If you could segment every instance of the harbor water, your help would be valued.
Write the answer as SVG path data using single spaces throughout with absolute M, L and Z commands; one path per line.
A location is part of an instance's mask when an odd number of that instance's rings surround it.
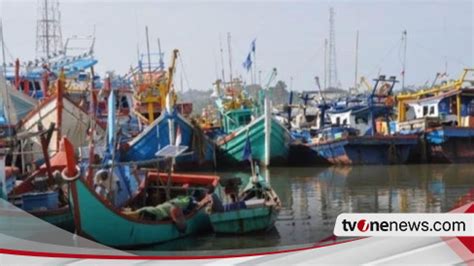
M 281 199 L 283 206 L 274 229 L 270 232 L 240 236 L 227 236 L 207 234 L 193 236 L 146 248 L 141 252 L 154 251 L 183 251 L 253 249 L 316 243 L 331 236 L 336 218 L 340 213 L 347 212 L 383 212 L 430 213 L 447 212 L 460 203 L 462 197 L 466 197 L 474 186 L 474 166 L 460 164 L 458 165 L 408 165 L 333 167 L 325 168 L 272 168 L 262 172 L 268 176 L 271 184 Z M 219 176 L 242 176 L 246 173 L 230 172 L 218 172 Z

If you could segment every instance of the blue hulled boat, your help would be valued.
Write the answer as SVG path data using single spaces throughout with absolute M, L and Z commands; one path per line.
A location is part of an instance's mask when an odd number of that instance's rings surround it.
M 196 166 L 212 166 L 214 163 L 214 155 L 215 147 L 213 142 L 194 124 L 186 119 L 174 108 L 171 112 L 165 111 L 142 132 L 123 147 L 121 161 L 138 161 L 151 160 L 157 157 L 154 155 L 161 149 L 169 145 L 183 145 L 189 147 L 192 154 L 180 156 L 176 160 L 178 168 L 184 168 Z
M 375 82 L 372 92 L 366 97 L 361 95 L 330 105 L 320 105 L 321 115 L 320 127 L 313 136 L 312 141 L 303 145 L 313 150 L 313 156 L 333 164 L 393 164 L 406 162 L 412 148 L 418 143 L 417 135 L 395 135 L 389 127 L 391 120 L 394 101 L 392 91 L 396 81 L 395 76 L 388 79 L 381 75 Z

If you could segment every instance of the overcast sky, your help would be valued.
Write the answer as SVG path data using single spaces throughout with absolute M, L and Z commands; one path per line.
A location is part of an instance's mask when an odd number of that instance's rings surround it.
M 344 88 L 354 84 L 355 38 L 357 29 L 360 35 L 359 48 L 359 74 L 373 79 L 378 73 L 399 76 L 402 69 L 402 32 L 406 29 L 408 33 L 406 83 L 419 85 L 432 80 L 437 72 L 444 72 L 446 60 L 451 78 L 457 78 L 464 67 L 474 67 L 473 1 L 329 1 L 277 1 L 238 2 L 222 1 L 207 2 L 203 1 L 172 2 L 156 1 L 60 1 L 63 37 L 74 35 L 87 35 L 92 33 L 95 25 L 96 33 L 95 55 L 99 62 L 98 71 L 113 70 L 119 73 L 124 73 L 137 62 L 137 42 L 141 52 L 145 52 L 145 25 L 149 27 L 152 50 L 157 50 L 156 38 L 160 37 L 165 56 L 165 64 L 169 63 L 172 49 L 176 48 L 180 50 L 189 86 L 194 89 L 208 89 L 216 78 L 216 63 L 220 73 L 219 44 L 220 34 L 225 47 L 227 31 L 232 34 L 233 75 L 242 75 L 244 79 L 251 80 L 241 65 L 250 49 L 250 42 L 257 37 L 257 68 L 262 71 L 262 79 L 266 80 L 273 67 L 278 68 L 278 78 L 290 85 L 290 77 L 293 77 L 293 90 L 314 90 L 314 75 L 323 76 L 324 42 L 329 32 L 329 7 L 334 6 L 338 77 Z M 7 61 L 17 58 L 30 61 L 35 55 L 37 1 L 22 1 L 0 0 L 0 14 L 3 21 L 5 42 L 8 49 Z M 228 76 L 229 70 L 226 52 L 225 70 Z M 178 78 L 183 67 L 178 64 Z

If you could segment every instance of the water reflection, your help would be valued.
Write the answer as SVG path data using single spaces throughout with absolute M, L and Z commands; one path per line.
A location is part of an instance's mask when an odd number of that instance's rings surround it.
M 283 208 L 276 224 L 276 229 L 266 234 L 255 234 L 244 236 L 216 236 L 211 234 L 190 237 L 152 247 L 153 250 L 185 250 L 236 249 L 315 243 L 331 235 L 337 215 L 343 212 L 446 212 L 459 204 L 462 196 L 468 195 L 474 184 L 474 168 L 470 165 L 396 165 L 392 166 L 366 166 L 315 168 L 272 168 L 265 172 L 272 186 L 278 194 L 283 204 Z M 217 174 L 223 176 L 248 176 L 248 173 L 222 172 Z

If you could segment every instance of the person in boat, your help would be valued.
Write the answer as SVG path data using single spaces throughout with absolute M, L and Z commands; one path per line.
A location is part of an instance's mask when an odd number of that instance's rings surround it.
M 210 202 L 211 210 L 212 213 L 217 212 L 224 212 L 225 209 L 223 204 L 221 200 L 217 194 L 215 193 L 214 192 L 214 186 L 210 185 L 207 188 L 208 197 L 210 198 Z
M 102 197 L 102 198 L 107 199 L 110 191 L 110 182 L 107 182 L 108 178 L 108 171 L 104 170 L 99 170 L 94 177 L 94 182 L 95 192 Z

